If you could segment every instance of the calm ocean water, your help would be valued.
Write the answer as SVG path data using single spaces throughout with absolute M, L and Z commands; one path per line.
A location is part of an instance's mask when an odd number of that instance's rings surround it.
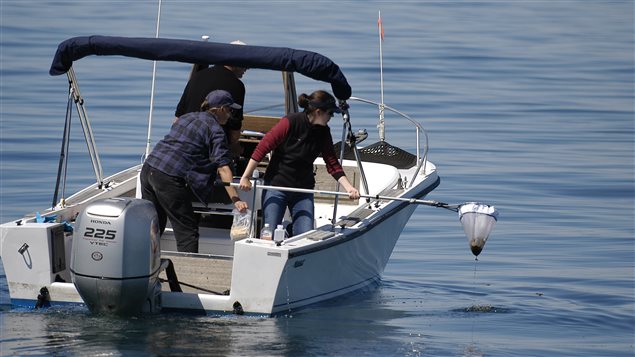
M 15 310 L 10 307 L 5 274 L 0 270 L 0 355 L 103 355 L 474 356 L 633 356 L 635 335 L 634 192 L 634 5 L 633 1 L 465 1 L 447 2 L 407 1 L 267 2 L 163 1 L 160 36 L 195 39 L 206 33 L 220 43 L 240 39 L 250 44 L 301 48 L 323 53 L 339 64 L 350 81 L 355 96 L 379 100 L 377 13 L 381 9 L 385 29 L 384 54 L 385 102 L 422 121 L 430 136 L 430 159 L 438 165 L 443 184 L 428 197 L 446 202 L 482 201 L 496 205 L 502 214 L 478 262 L 473 259 L 455 213 L 428 207 L 418 208 L 396 246 L 379 288 L 275 318 L 165 315 L 123 320 L 90 316 L 84 309 Z M 153 37 L 156 29 L 157 1 L 0 1 L 0 216 L 2 223 L 51 205 L 66 103 L 66 78 L 47 75 L 56 44 L 69 37 L 94 34 Z M 107 175 L 137 163 L 144 149 L 149 103 L 152 63 L 137 60 L 93 57 L 79 61 L 75 67 Z M 157 77 L 153 137 L 158 139 L 166 132 L 190 67 L 160 62 Z M 247 110 L 276 103 L 277 74 L 246 72 Z M 68 194 L 93 181 L 79 126 L 75 123 L 71 158 L 78 161 L 68 169 L 79 173 L 67 185 Z M 364 128 L 375 135 L 375 110 L 352 104 L 353 129 Z M 394 125 L 387 128 L 387 140 L 394 144 L 408 143 L 412 134 L 407 126 Z M 308 92 L 326 85 L 297 77 L 300 92 Z

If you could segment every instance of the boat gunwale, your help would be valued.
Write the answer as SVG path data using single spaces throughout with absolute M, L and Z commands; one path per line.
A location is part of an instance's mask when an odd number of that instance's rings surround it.
M 289 259 L 305 255 L 318 251 L 328 249 L 347 242 L 362 236 L 376 225 L 386 220 L 399 212 L 411 203 L 400 201 L 392 201 L 383 209 L 381 214 L 366 224 L 360 225 L 360 227 L 343 231 L 342 233 L 325 240 L 323 244 L 316 245 L 312 244 L 297 248 L 289 249 L 288 254 Z M 438 176 L 435 181 L 412 197 L 411 198 L 419 199 L 434 190 L 440 183 L 440 179 Z M 318 231 L 321 227 L 314 229 Z M 424 179 L 420 184 L 425 183 Z M 409 192 L 414 191 L 411 188 Z

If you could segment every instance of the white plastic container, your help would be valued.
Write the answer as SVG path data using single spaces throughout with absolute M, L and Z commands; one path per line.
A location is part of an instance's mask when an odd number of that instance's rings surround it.
M 260 239 L 267 240 L 272 240 L 273 233 L 268 223 L 265 223 L 265 224 L 260 233 Z
M 284 239 L 285 237 L 285 233 L 286 233 L 282 225 L 277 225 L 277 228 L 275 229 L 273 237 L 274 237 L 274 242 L 278 245 L 280 245 Z

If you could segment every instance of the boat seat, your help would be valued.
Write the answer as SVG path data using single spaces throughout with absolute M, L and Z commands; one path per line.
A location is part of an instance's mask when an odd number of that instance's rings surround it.
M 269 130 L 279 122 L 280 117 L 248 115 L 244 115 L 239 139 L 240 153 L 239 157 L 235 159 L 235 166 L 236 170 L 235 174 L 242 175 L 253 152 L 260 141 Z M 258 164 L 258 169 L 265 170 L 268 162 L 264 161 Z
M 417 156 L 397 147 L 392 145 L 385 141 L 380 141 L 358 149 L 358 152 L 361 160 L 365 162 L 373 162 L 387 164 L 397 167 L 399 169 L 408 169 L 417 165 Z M 344 152 L 344 159 L 355 160 L 355 155 L 353 149 L 346 145 Z M 341 148 L 341 142 L 339 142 L 334 145 L 335 152 L 339 155 Z
M 241 155 L 247 162 L 255 148 L 262 138 L 273 126 L 279 122 L 280 117 L 244 115 L 239 142 L 243 150 Z
M 273 126 L 279 122 L 280 117 L 261 116 L 244 115 L 241 129 L 245 132 L 243 136 L 246 140 L 250 136 L 258 137 L 257 133 L 261 133 L 262 136 L 269 131 Z

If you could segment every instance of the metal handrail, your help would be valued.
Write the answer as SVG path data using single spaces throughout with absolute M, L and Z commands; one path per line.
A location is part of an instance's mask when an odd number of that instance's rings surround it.
M 413 184 L 416 177 L 422 168 L 425 173 L 428 151 L 428 134 L 420 123 L 416 121 L 406 114 L 396 109 L 384 104 L 369 100 L 357 97 L 352 96 L 348 99 L 374 105 L 380 108 L 386 109 L 397 114 L 402 117 L 406 119 L 416 127 L 416 147 L 417 167 L 413 176 L 409 184 L 410 188 Z M 423 134 L 425 138 L 423 152 L 423 157 L 421 154 L 420 133 L 424 133 Z

